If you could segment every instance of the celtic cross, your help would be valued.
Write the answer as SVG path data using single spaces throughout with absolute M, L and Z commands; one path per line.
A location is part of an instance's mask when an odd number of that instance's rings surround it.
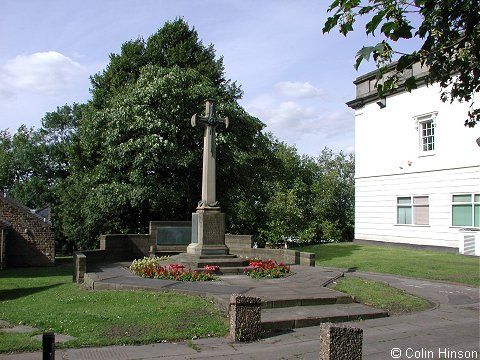
M 203 164 L 202 175 L 202 198 L 198 205 L 198 209 L 206 209 L 210 208 L 217 209 L 219 208 L 216 198 L 216 145 L 215 141 L 216 137 L 216 128 L 219 124 L 228 128 L 229 122 L 228 117 L 222 118 L 217 118 L 214 101 L 209 99 L 210 100 L 206 100 L 205 115 L 204 117 L 197 117 L 197 114 L 194 114 L 191 119 L 191 125 L 195 127 L 202 123 L 205 127 L 204 132 Z

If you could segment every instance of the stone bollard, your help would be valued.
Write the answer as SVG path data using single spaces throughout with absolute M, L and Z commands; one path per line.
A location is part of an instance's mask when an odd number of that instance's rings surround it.
M 351 360 L 362 360 L 362 345 L 363 329 L 343 325 L 339 325 L 328 323 L 322 323 L 320 326 L 320 352 L 319 360 L 342 360 L 346 359 Z
M 253 341 L 259 339 L 261 331 L 261 299 L 256 297 L 252 297 L 236 294 L 232 294 L 230 298 L 230 337 L 235 341 Z
M 87 267 L 86 257 L 83 253 L 79 252 L 75 252 L 73 255 L 73 265 L 74 267 L 73 282 L 77 283 L 81 283 L 80 284 L 84 282 L 84 275 L 86 271 Z

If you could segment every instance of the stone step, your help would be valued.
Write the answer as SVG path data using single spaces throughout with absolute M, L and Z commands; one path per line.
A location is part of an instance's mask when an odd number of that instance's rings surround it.
M 221 270 L 222 269 L 232 267 L 235 268 L 241 267 L 245 267 L 249 265 L 249 261 L 244 259 L 235 258 L 223 259 L 217 258 L 219 259 L 200 259 L 197 261 L 190 263 L 193 266 L 191 267 L 202 268 L 208 265 L 212 265 L 219 266 Z
M 155 253 L 155 254 L 157 257 L 168 256 L 177 255 L 181 253 L 181 251 L 169 250 L 157 250 Z
M 347 304 L 354 303 L 354 299 L 351 296 L 341 293 L 339 295 L 335 294 L 329 294 L 325 296 L 320 296 L 300 297 L 276 299 L 266 300 L 262 300 L 262 309 L 275 309 L 296 307 L 309 306 L 325 305 L 338 304 Z
M 247 266 L 227 267 L 223 266 L 225 267 L 221 267 L 217 270 L 213 271 L 210 272 L 216 275 L 243 275 L 246 269 L 250 270 L 254 268 L 253 267 Z M 192 268 L 192 270 L 197 271 L 205 271 L 204 268 Z M 209 263 L 209 265 L 213 265 L 211 264 Z
M 348 304 L 317 305 L 311 306 L 297 306 L 285 308 L 262 309 L 261 314 L 261 323 L 263 331 L 285 330 L 290 329 L 305 327 L 317 326 L 321 323 L 328 322 L 344 322 L 377 318 L 389 316 L 387 312 L 364 305 L 356 303 Z
M 201 259 L 226 259 L 230 258 L 230 259 L 234 258 L 238 258 L 237 255 L 231 254 L 222 254 L 220 255 L 198 255 L 198 258 Z

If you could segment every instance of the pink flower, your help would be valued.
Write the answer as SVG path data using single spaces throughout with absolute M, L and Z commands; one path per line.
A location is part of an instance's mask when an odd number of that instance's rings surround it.
M 171 269 L 184 269 L 185 267 L 184 265 L 178 264 L 170 264 L 169 267 Z
M 206 265 L 205 267 L 204 265 L 204 270 L 215 271 L 219 269 L 219 266 L 213 265 Z

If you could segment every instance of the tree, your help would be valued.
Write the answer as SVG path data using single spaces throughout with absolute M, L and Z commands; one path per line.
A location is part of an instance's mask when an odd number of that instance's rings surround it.
M 313 195 L 311 189 L 315 176 L 315 162 L 310 158 L 305 156 L 301 157 L 296 149 L 278 141 L 275 145 L 275 166 L 270 171 L 268 177 L 269 181 L 265 185 L 268 192 L 268 196 L 263 206 L 265 213 L 264 223 L 259 224 L 259 243 L 283 244 L 290 239 L 300 242 L 308 242 L 316 238 L 315 220 L 313 216 Z
M 328 9 L 333 15 L 327 18 L 322 32 L 328 32 L 337 27 L 345 37 L 352 30 L 357 17 L 368 16 L 365 28 L 367 35 L 374 35 L 378 28 L 385 39 L 374 46 L 365 46 L 357 53 L 355 66 L 357 70 L 363 60 L 368 60 L 372 56 L 377 65 L 377 89 L 380 97 L 402 84 L 409 92 L 418 85 L 414 77 L 404 77 L 404 70 L 411 68 L 413 64 L 418 62 L 429 67 L 429 73 L 426 79 L 427 84 L 439 83 L 442 89 L 441 100 L 453 102 L 455 100 L 470 102 L 470 110 L 464 125 L 474 127 L 480 119 L 480 109 L 475 106 L 474 94 L 480 92 L 480 6 L 478 0 L 369 0 L 365 2 L 358 0 L 334 0 Z M 400 53 L 392 44 L 402 39 L 411 39 L 415 37 L 423 41 L 421 48 L 410 53 Z M 391 63 L 397 56 L 398 60 L 392 71 Z M 421 24 L 415 26 L 419 19 Z M 382 78 L 382 83 L 378 82 Z
M 223 211 L 230 213 L 228 226 L 238 230 L 237 212 L 233 211 L 239 202 L 251 206 L 256 203 L 250 199 L 259 195 L 254 176 L 250 179 L 237 175 L 251 173 L 250 160 L 258 161 L 260 154 L 269 150 L 268 140 L 261 132 L 264 126 L 259 120 L 247 114 L 237 103 L 241 95 L 240 89 L 224 76 L 223 61 L 215 58 L 213 46 L 203 46 L 196 33 L 182 19 L 167 23 L 146 41 L 140 40 L 126 42 L 122 47 L 120 55 L 110 55 L 111 61 L 105 71 L 92 77 L 92 99 L 84 108 L 77 135 L 77 147 L 70 160 L 69 174 L 61 191 L 60 213 L 63 231 L 69 240 L 83 247 L 93 247 L 100 233 L 146 233 L 150 220 L 188 220 L 200 197 L 202 131 L 191 127 L 189 119 L 193 113 L 203 113 L 205 99 L 212 98 L 217 101 L 219 114 L 230 117 L 233 124 L 230 130 L 217 134 L 217 158 L 220 165 L 217 175 L 217 186 Z M 238 190 L 239 184 L 245 185 L 245 192 Z
M 315 218 L 317 229 L 317 233 L 322 240 L 335 241 L 352 241 L 354 234 L 354 210 L 355 188 L 354 182 L 355 164 L 353 154 L 348 155 L 342 152 L 335 154 L 332 150 L 325 148 L 321 153 L 317 160 L 318 174 L 312 187 L 313 197 L 313 211 Z

